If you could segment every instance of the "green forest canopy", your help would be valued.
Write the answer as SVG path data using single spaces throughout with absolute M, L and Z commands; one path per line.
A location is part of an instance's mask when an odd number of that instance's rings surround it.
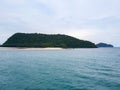
M 93 43 L 89 41 L 80 40 L 76 38 L 66 35 L 58 34 L 46 34 L 30 33 L 17 33 L 13 35 L 9 38 L 8 39 L 2 46 L 5 47 L 54 47 L 69 48 L 96 48 L 96 45 Z

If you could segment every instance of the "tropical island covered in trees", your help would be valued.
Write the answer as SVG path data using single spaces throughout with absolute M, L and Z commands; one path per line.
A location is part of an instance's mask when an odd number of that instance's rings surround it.
M 81 40 L 78 39 L 67 35 L 59 34 L 46 34 L 30 33 L 16 33 L 9 38 L 8 39 L 5 43 L 3 43 L 2 47 L 39 47 L 43 48 L 48 47 L 53 47 L 68 48 L 97 48 L 97 46 L 93 43 L 89 41 Z

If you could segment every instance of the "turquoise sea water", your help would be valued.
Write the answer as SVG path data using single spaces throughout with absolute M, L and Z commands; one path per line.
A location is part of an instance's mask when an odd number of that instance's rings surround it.
M 0 48 L 0 90 L 120 90 L 120 48 L 109 48 L 89 49 L 76 49 L 56 50 L 18 50 L 6 49 Z

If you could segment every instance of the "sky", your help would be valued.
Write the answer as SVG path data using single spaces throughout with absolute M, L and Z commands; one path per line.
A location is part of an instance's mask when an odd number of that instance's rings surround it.
M 65 34 L 76 37 L 77 38 L 90 41 L 94 43 L 96 43 L 103 42 L 112 44 L 117 47 L 120 47 L 120 0 L 0 0 L 0 44 L 4 43 L 11 35 L 18 32 L 27 33 L 34 33 L 55 34 Z

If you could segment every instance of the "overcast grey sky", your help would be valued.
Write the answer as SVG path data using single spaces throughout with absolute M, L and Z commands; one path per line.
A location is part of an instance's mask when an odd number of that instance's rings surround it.
M 65 34 L 77 37 L 77 38 L 91 41 L 95 43 L 102 42 L 110 43 L 116 46 L 120 46 L 120 0 L 0 0 L 0 43 L 2 44 L 8 37 L 17 32 L 42 33 L 58 33 Z

